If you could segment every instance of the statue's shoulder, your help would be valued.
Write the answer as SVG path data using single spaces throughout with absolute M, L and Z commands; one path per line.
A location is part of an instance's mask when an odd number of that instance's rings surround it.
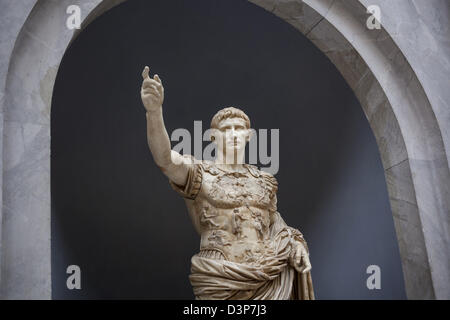
M 270 173 L 265 171 L 261 171 L 261 173 L 263 177 L 265 180 L 276 188 L 278 187 L 278 182 L 274 175 Z
M 200 164 L 200 165 L 204 172 L 207 172 L 211 174 L 212 175 L 218 175 L 220 172 L 213 161 L 207 160 L 202 160 Z
M 275 177 L 271 173 L 258 169 L 258 167 L 254 165 L 247 164 L 245 165 L 250 173 L 256 178 L 261 178 L 265 180 L 268 183 L 275 187 L 278 187 L 278 183 Z
M 207 160 L 200 160 L 189 154 L 182 155 L 186 164 L 187 163 L 193 165 L 193 167 L 194 171 L 202 173 L 207 172 L 216 176 L 219 172 L 213 161 Z

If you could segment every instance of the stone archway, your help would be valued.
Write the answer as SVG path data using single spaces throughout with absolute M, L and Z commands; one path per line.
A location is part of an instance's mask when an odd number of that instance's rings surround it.
M 450 139 L 440 126 L 448 124 L 430 101 L 415 71 L 390 33 L 384 29 L 370 31 L 366 27 L 366 1 L 350 0 L 250 0 L 294 26 L 314 43 L 338 68 L 360 101 L 377 141 L 383 164 L 400 251 L 407 295 L 411 299 L 450 298 L 449 210 L 450 206 L 449 186 L 450 174 L 446 149 Z M 23 10 L 14 21 L 17 33 L 10 35 L 11 51 L 4 56 L 7 69 L 0 69 L 2 84 L 3 145 L 2 175 L 1 282 L 2 298 L 51 298 L 50 231 L 50 109 L 53 87 L 60 62 L 70 42 L 79 34 L 65 29 L 66 9 L 69 4 L 77 4 L 83 9 L 83 28 L 104 12 L 125 0 L 58 1 L 40 0 L 18 5 Z

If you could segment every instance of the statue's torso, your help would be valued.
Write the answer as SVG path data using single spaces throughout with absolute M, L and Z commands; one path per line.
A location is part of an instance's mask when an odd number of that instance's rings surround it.
M 191 214 L 195 217 L 201 237 L 200 251 L 215 250 L 221 253 L 226 260 L 244 263 L 253 263 L 272 247 L 269 240 L 269 232 L 271 213 L 275 211 L 277 185 L 274 177 L 266 173 L 259 171 L 256 167 L 244 165 L 241 172 L 226 172 L 209 163 L 204 163 L 202 167 L 202 178 L 201 187 L 190 207 Z

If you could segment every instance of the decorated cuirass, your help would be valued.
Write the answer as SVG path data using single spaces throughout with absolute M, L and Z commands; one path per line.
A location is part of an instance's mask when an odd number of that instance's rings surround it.
M 276 209 L 276 194 L 278 186 L 277 182 L 274 176 L 269 173 L 258 170 L 257 166 L 243 164 L 244 171 L 240 172 L 228 172 L 219 168 L 211 161 L 204 160 L 191 166 L 185 186 L 179 186 L 170 181 L 171 186 L 185 198 L 191 200 L 202 199 L 206 199 L 214 206 L 220 208 L 232 208 L 238 206 L 247 205 L 269 210 Z
M 216 207 L 221 208 L 230 208 L 245 205 L 256 207 L 263 209 L 269 209 L 273 198 L 276 194 L 277 183 L 274 177 L 270 174 L 261 172 L 254 166 L 244 164 L 243 166 L 246 170 L 243 172 L 227 172 L 218 168 L 212 163 L 206 161 L 201 165 L 203 170 L 202 177 L 202 187 L 198 196 L 207 198 L 210 203 Z
M 197 230 L 202 236 L 200 249 L 218 249 L 225 255 L 230 252 L 229 247 L 234 245 L 236 258 L 246 254 L 244 249 L 240 253 L 238 249 L 241 243 L 244 248 L 247 241 L 245 231 L 250 229 L 254 231 L 255 236 L 253 240 L 262 243 L 268 239 L 271 215 L 276 209 L 277 180 L 270 174 L 259 170 L 255 166 L 243 164 L 239 172 L 231 172 L 223 170 L 210 161 L 202 161 L 201 163 L 193 164 L 189 171 L 187 182 L 183 188 L 172 183 L 172 187 L 180 193 L 185 199 L 192 219 Z M 257 256 L 254 252 L 247 254 Z

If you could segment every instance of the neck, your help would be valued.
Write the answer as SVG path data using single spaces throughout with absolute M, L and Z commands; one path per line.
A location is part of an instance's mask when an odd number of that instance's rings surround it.
M 214 163 L 222 165 L 225 169 L 226 167 L 231 168 L 235 168 L 243 165 L 245 160 L 245 149 L 243 150 L 239 150 L 235 152 L 231 152 L 228 154 L 225 152 L 218 152 L 217 156 Z

